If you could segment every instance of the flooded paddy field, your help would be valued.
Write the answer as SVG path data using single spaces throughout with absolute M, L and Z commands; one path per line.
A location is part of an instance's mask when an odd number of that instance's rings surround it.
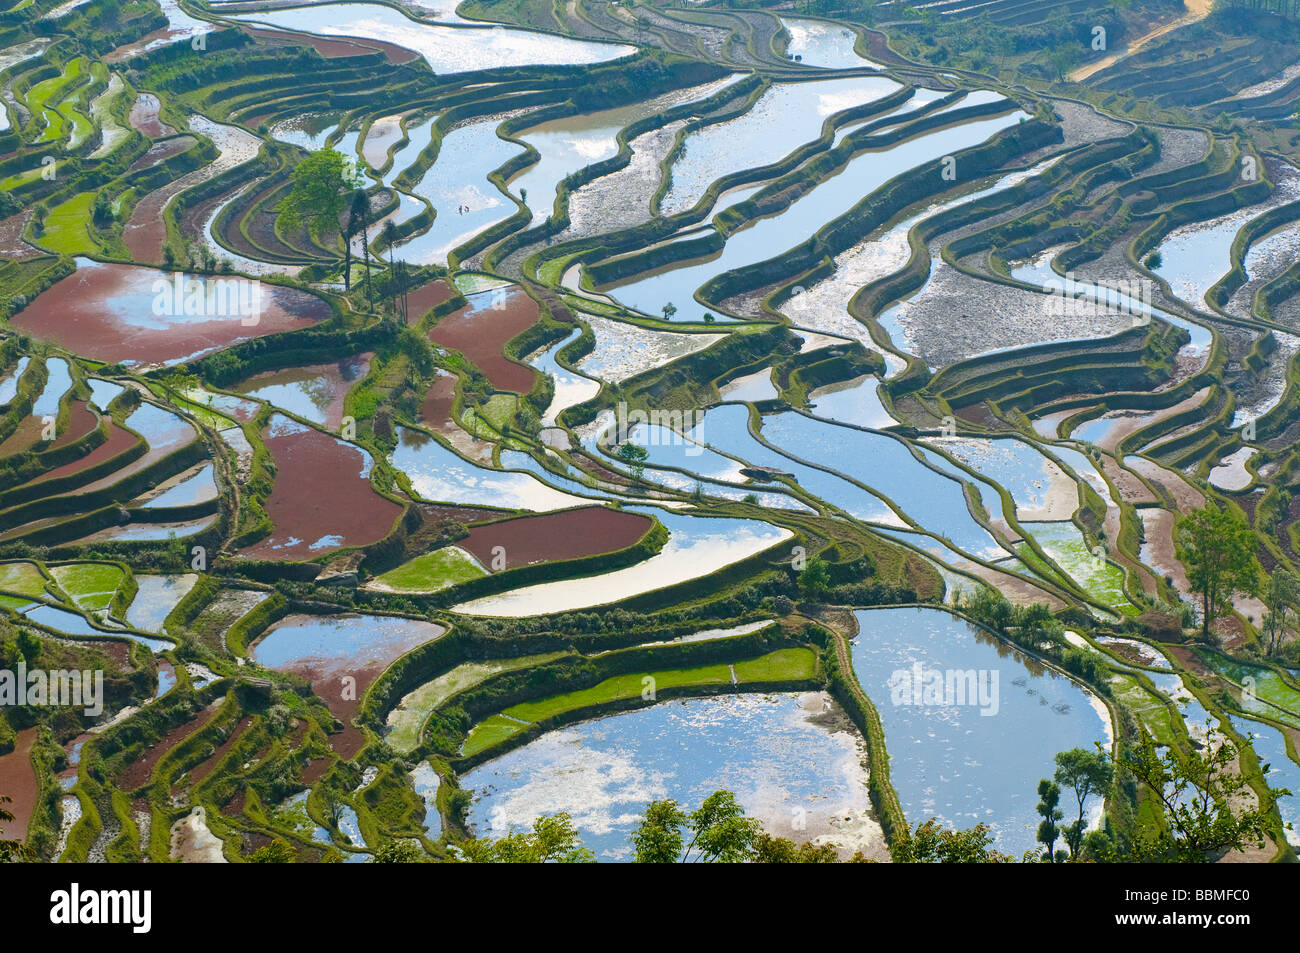
M 256 336 L 308 327 L 331 316 L 328 304 L 315 296 L 292 289 L 267 287 L 259 298 L 257 315 L 244 316 L 239 313 L 205 316 L 185 313 L 186 291 L 182 292 L 180 313 L 170 306 L 172 275 L 149 268 L 99 263 L 82 259 L 74 273 L 34 300 L 17 318 L 18 326 L 28 333 L 105 362 L 147 366 L 186 362 Z M 198 282 L 205 302 L 209 296 L 202 279 L 190 279 Z M 165 307 L 154 309 L 162 293 Z
M 1110 746 L 1112 729 L 1104 705 L 1080 685 L 944 612 L 931 609 L 884 609 L 857 612 L 861 632 L 852 647 L 854 670 L 867 693 L 877 701 L 891 757 L 891 776 L 908 818 L 918 822 L 932 816 L 962 828 L 983 822 L 993 829 L 1000 849 L 1017 856 L 1034 843 L 1036 787 L 1039 778 L 1051 775 L 1055 752 L 1075 747 L 1092 748 L 1095 741 Z M 915 671 L 967 671 L 983 674 L 983 692 L 954 705 L 937 696 L 929 701 L 915 689 Z
M 773 835 L 838 844 L 843 854 L 878 851 L 882 837 L 871 816 L 866 794 L 861 743 L 827 695 L 813 694 L 741 695 L 673 701 L 639 711 L 613 715 L 564 728 L 474 769 L 461 782 L 479 794 L 470 811 L 470 822 L 481 836 L 499 836 L 558 808 L 571 812 L 585 844 L 603 861 L 629 860 L 629 835 L 645 802 L 671 797 L 692 809 L 719 787 L 734 791 L 745 808 Z
M 264 437 L 268 448 L 279 464 L 276 485 L 265 506 L 274 528 L 270 536 L 241 552 L 246 558 L 307 560 L 338 547 L 370 544 L 386 536 L 401 513 L 401 506 L 375 492 L 370 483 L 371 457 L 363 449 L 279 415 L 273 418 Z
M 1299 147 L 1289 126 L 1300 89 L 1286 28 L 1259 37 L 1253 12 L 1174 21 L 1142 0 L 1107 13 L 1130 49 L 1062 68 L 1042 43 L 1064 2 L 957 4 L 873 12 L 664 3 L 244 2 L 123 4 L 110 31 L 95 4 L 38 0 L 11 10 L 0 46 L 0 308 L 10 330 L 0 347 L 0 673 L 22 660 L 106 671 L 103 711 L 0 707 L 0 791 L 17 817 L 0 835 L 24 838 L 43 861 L 188 862 L 379 860 L 392 851 L 445 862 L 472 836 L 489 845 L 564 810 L 597 860 L 626 861 L 648 801 L 673 797 L 688 812 L 722 788 L 770 835 L 873 860 L 901 859 L 905 828 L 989 826 L 993 847 L 1018 859 L 1037 847 L 1036 784 L 1074 747 L 1122 760 L 1147 736 L 1164 751 L 1200 756 L 1221 726 L 1254 751 L 1236 765 L 1251 787 L 1294 784 L 1300 722 L 1297 606 L 1267 608 L 1300 567 L 1296 530 Z M 1086 818 L 1124 852 L 1161 826 L 1158 803 L 1129 779 L 1088 800 Z M 1251 571 L 1207 611 L 1195 520 L 1232 528 Z M 1285 799 L 1267 817 L 1268 843 L 1233 859 L 1294 860 L 1296 810 Z M 933 671 L 973 688 L 964 699 L 925 696 Z M 991 43 L 954 42 L 977 28 Z

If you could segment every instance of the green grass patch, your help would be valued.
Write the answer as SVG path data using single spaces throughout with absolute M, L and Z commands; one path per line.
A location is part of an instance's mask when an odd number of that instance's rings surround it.
M 91 193 L 81 193 L 51 210 L 47 216 L 39 242 L 42 246 L 57 253 L 69 255 L 87 255 L 99 252 L 102 248 L 91 232 L 91 218 L 95 195 Z
M 1110 683 L 1114 697 L 1135 716 L 1146 732 L 1159 744 L 1172 745 L 1182 734 L 1176 725 L 1175 717 L 1166 705 L 1131 675 L 1115 673 L 1111 677 Z
M 1124 590 L 1124 571 L 1106 559 L 1099 558 L 1089 550 L 1086 541 L 1077 526 L 1070 522 L 1022 523 L 1023 530 L 1031 533 L 1042 549 L 1075 583 L 1099 603 L 1124 614 L 1136 614 L 1140 611 L 1128 598 Z M 1018 548 L 1021 555 L 1033 554 L 1023 542 Z
M 776 681 L 791 681 L 811 678 L 816 674 L 817 662 L 816 657 L 810 649 L 802 648 L 789 648 L 775 651 L 761 657 L 737 662 L 733 665 L 738 683 Z
M 44 577 L 35 564 L 23 561 L 0 563 L 0 590 L 34 598 L 44 598 L 46 594 Z
M 447 546 L 415 558 L 377 577 L 376 582 L 395 591 L 410 593 L 430 593 L 486 575 L 486 571 L 466 551 L 455 546 Z
M 475 754 L 510 738 L 527 729 L 530 725 L 500 714 L 494 714 L 483 720 L 474 727 L 464 743 L 462 754 L 468 756 Z
M 59 586 L 81 609 L 90 611 L 108 608 L 125 575 L 121 568 L 112 564 L 96 563 L 76 563 L 50 567 L 50 572 Z
M 1197 648 L 1196 653 L 1207 665 L 1240 685 L 1248 686 L 1257 697 L 1292 713 L 1300 715 L 1300 691 L 1289 684 L 1276 672 L 1266 667 L 1243 664 L 1219 653 Z
M 402 753 L 410 753 L 419 743 L 419 733 L 429 714 L 454 694 L 473 687 L 498 674 L 544 664 L 569 654 L 568 652 L 554 652 L 516 658 L 464 663 L 422 685 L 406 696 L 388 717 L 389 733 L 384 737 L 389 746 Z
M 732 683 L 732 665 L 716 664 L 695 668 L 666 670 L 648 673 L 637 672 L 611 677 L 590 688 L 515 705 L 475 726 L 467 738 L 461 754 L 468 756 L 481 751 L 525 729 L 532 723 L 548 719 L 576 710 L 641 697 L 647 687 L 646 678 L 652 678 L 655 692 L 670 688 L 728 685 Z M 799 680 L 812 677 L 816 670 L 816 655 L 808 648 L 790 648 L 778 650 L 761 657 L 733 663 L 737 683 Z

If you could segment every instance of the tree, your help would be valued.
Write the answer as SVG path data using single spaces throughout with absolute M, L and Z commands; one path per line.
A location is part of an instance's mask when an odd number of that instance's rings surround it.
M 1077 45 L 1067 40 L 1049 52 L 1048 60 L 1056 74 L 1058 81 L 1064 82 L 1067 73 L 1077 60 L 1079 52 Z M 1063 11 L 1065 8 L 1057 8 Z
M 0 863 L 27 861 L 35 859 L 34 853 L 21 841 L 0 839 Z M 0 806 L 0 823 L 8 823 L 14 821 L 14 815 Z M 0 805 L 11 803 L 11 798 L 0 794 Z
M 1008 863 L 1012 858 L 991 848 L 994 836 L 988 825 L 981 823 L 968 830 L 953 830 L 942 827 L 935 817 L 917 826 L 914 832 L 903 831 L 903 835 L 891 851 L 893 861 L 903 863 Z
M 617 448 L 616 455 L 619 460 L 628 465 L 636 478 L 640 479 L 644 472 L 645 464 L 649 456 L 649 452 L 647 448 L 630 441 L 626 441 Z
M 811 557 L 798 577 L 798 585 L 803 592 L 810 596 L 822 595 L 830 589 L 830 583 L 829 568 L 824 560 L 819 557 Z
M 369 245 L 366 221 L 369 214 L 369 201 L 364 191 L 357 189 L 353 194 L 349 210 L 347 232 L 344 238 L 345 250 L 345 260 L 350 249 L 351 238 L 359 228 L 362 236 L 361 244 L 364 260 L 364 272 L 367 301 L 373 306 L 369 260 Z
M 399 863 L 403 864 L 421 862 L 424 858 L 424 852 L 417 841 L 410 839 L 388 841 L 375 850 L 371 862 L 376 863 Z
M 1063 836 L 1069 848 L 1071 860 L 1077 859 L 1086 831 L 1085 809 L 1087 800 L 1092 794 L 1105 792 L 1113 780 L 1113 769 L 1106 755 L 1101 750 L 1091 751 L 1080 747 L 1057 753 L 1055 760 L 1057 767 L 1054 777 L 1056 784 L 1073 792 L 1078 802 L 1078 818 L 1063 830 Z
M 1133 843 L 1130 859 L 1141 861 L 1185 862 L 1200 863 L 1213 861 L 1222 853 L 1251 845 L 1262 846 L 1270 826 L 1269 816 L 1278 797 L 1292 793 L 1285 789 L 1266 788 L 1266 794 L 1255 801 L 1255 808 L 1234 809 L 1248 783 L 1237 768 L 1237 751 L 1220 730 L 1209 729 L 1204 750 L 1183 750 L 1173 747 L 1159 747 L 1144 733 L 1137 746 L 1128 750 L 1121 766 L 1147 787 L 1164 818 L 1155 833 L 1145 833 Z M 1268 765 L 1263 765 L 1261 773 L 1268 775 Z
M 1267 610 L 1262 621 L 1266 653 L 1271 655 L 1276 653 L 1280 639 L 1287 629 L 1293 625 L 1296 610 L 1300 603 L 1300 578 L 1288 570 L 1278 566 L 1269 576 L 1264 588 L 1264 601 Z
M 673 316 L 677 313 L 677 308 L 670 301 L 662 307 L 662 313 L 665 320 L 671 320 Z
M 798 844 L 786 838 L 775 837 L 761 831 L 754 840 L 752 859 L 753 863 L 838 863 L 838 854 L 836 848 L 829 844 L 816 845 L 810 842 Z
M 540 817 L 535 820 L 531 831 L 511 832 L 498 839 L 470 839 L 458 847 L 459 860 L 475 863 L 579 863 L 594 862 L 595 858 L 591 851 L 581 846 L 571 815 L 565 811 L 554 815 Z
M 1202 634 L 1208 641 L 1211 623 L 1236 592 L 1254 595 L 1262 571 L 1255 556 L 1256 534 L 1242 518 L 1209 502 L 1205 508 L 1178 517 L 1176 524 L 1176 553 L 1187 569 L 1188 580 L 1193 590 L 1201 595 L 1203 612 Z
M 1056 862 L 1055 842 L 1060 835 L 1058 823 L 1063 817 L 1063 812 L 1058 808 L 1060 793 L 1060 786 L 1047 779 L 1041 779 L 1037 789 L 1040 800 L 1036 808 L 1037 812 L 1043 819 L 1038 826 L 1037 841 L 1046 847 L 1046 859 L 1050 862 Z
M 700 808 L 690 814 L 690 826 L 694 834 L 683 855 L 683 861 L 690 859 L 692 851 L 697 852 L 694 861 L 733 863 L 749 859 L 756 839 L 761 830 L 757 821 L 746 817 L 743 809 L 732 792 L 720 789 L 705 799 Z
M 328 147 L 312 153 L 294 168 L 291 177 L 291 189 L 276 207 L 284 223 L 292 229 L 304 224 L 314 236 L 338 227 L 339 217 L 345 206 L 345 191 L 359 188 L 361 180 L 359 172 L 340 152 Z
M 633 833 L 634 863 L 676 863 L 681 859 L 684 847 L 683 829 L 688 821 L 687 815 L 673 799 L 652 801 L 648 804 L 642 822 Z
M 296 858 L 294 851 L 284 840 L 276 839 L 248 855 L 246 861 L 250 863 L 274 863 L 278 864 L 293 863 Z
M 393 295 L 393 314 L 398 313 L 398 268 L 393 258 L 393 247 L 398 241 L 398 226 L 394 225 L 390 217 L 383 225 L 383 242 L 389 246 L 389 289 Z
M 198 375 L 182 366 L 172 369 L 163 379 L 164 387 L 169 395 L 169 399 L 175 406 L 180 406 L 181 402 L 189 400 L 188 395 L 201 388 L 201 381 Z

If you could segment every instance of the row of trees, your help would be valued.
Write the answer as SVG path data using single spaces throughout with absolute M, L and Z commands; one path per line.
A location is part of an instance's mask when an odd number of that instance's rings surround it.
M 1289 790 L 1270 789 L 1250 807 L 1237 806 L 1252 801 L 1242 796 L 1249 784 L 1235 768 L 1237 750 L 1226 738 L 1212 731 L 1204 751 L 1158 748 L 1146 737 L 1115 766 L 1104 751 L 1076 748 L 1057 754 L 1055 775 L 1038 783 L 1040 825 L 1036 836 L 1043 849 L 1026 851 L 1022 862 L 1210 862 L 1229 851 L 1264 845 L 1269 834 L 1273 804 Z M 687 811 L 674 799 L 650 801 L 630 839 L 635 863 L 838 863 L 837 849 L 829 844 L 799 843 L 765 833 L 730 791 L 720 790 L 708 796 L 695 811 Z M 452 859 L 472 863 L 594 863 L 594 853 L 583 845 L 571 815 L 563 812 L 537 818 L 529 829 L 513 831 L 501 837 L 472 839 L 452 847 Z M 994 848 L 996 835 L 986 823 L 965 830 L 949 828 L 932 818 L 903 833 L 891 849 L 892 860 L 905 863 L 1009 863 L 1017 859 Z M 1158 810 L 1154 823 L 1117 844 L 1107 827 L 1088 832 L 1088 806 L 1093 800 L 1119 794 L 1118 780 L 1126 775 L 1140 783 Z M 377 862 L 411 862 L 425 858 L 415 841 L 396 841 L 377 850 Z M 1071 821 L 1064 823 L 1063 791 L 1072 795 Z M 851 862 L 869 862 L 860 852 Z

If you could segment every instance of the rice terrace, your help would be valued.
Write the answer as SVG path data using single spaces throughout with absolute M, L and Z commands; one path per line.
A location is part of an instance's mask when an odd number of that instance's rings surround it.
M 0 183 L 0 861 L 39 863 L 747 862 L 1294 863 L 1300 836 L 1300 2 L 1265 0 L 0 0 Z

